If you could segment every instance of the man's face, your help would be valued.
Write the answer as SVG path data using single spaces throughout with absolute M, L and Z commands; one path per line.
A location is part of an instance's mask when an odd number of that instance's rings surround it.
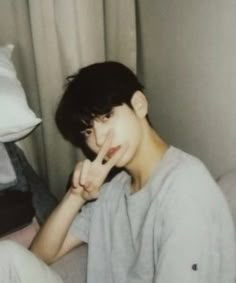
M 108 135 L 108 133 L 112 133 L 112 139 L 110 148 L 106 155 L 106 159 L 110 158 L 123 146 L 128 147 L 123 157 L 121 158 L 116 166 L 121 167 L 128 165 L 132 160 L 136 152 L 141 141 L 142 133 L 140 123 L 140 119 L 132 109 L 125 104 L 113 108 L 111 112 L 101 116 L 93 120 L 92 126 L 83 132 L 85 136 L 86 142 L 88 146 L 93 152 L 98 153 L 101 147 L 104 143 Z

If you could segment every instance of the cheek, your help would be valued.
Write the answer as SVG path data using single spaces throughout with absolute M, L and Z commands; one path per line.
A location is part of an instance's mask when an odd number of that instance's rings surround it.
M 124 118 L 118 126 L 117 124 L 116 134 L 119 139 L 124 142 L 128 142 L 129 144 L 133 146 L 140 141 L 141 131 L 140 124 L 137 118 L 133 115 L 129 115 L 128 118 Z
M 114 125 L 115 135 L 118 137 L 116 138 L 121 138 L 122 140 L 131 138 L 136 135 L 137 126 L 137 122 L 135 118 L 131 115 L 127 116 L 126 118 L 125 114 L 123 117 L 121 117 L 118 123 Z
M 142 131 L 139 124 L 136 119 L 130 119 L 128 122 L 128 123 L 121 125 L 123 126 L 118 128 L 120 129 L 117 129 L 116 136 L 119 140 L 121 145 L 125 143 L 128 144 L 128 149 L 126 154 L 125 159 L 131 159 L 137 150 L 142 140 Z

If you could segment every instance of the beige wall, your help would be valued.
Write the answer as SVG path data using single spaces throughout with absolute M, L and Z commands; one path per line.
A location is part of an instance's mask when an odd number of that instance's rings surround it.
M 168 142 L 200 157 L 207 165 L 214 176 L 218 176 L 231 168 L 236 168 L 236 34 L 235 30 L 236 24 L 236 0 L 230 0 L 180 0 L 176 1 L 170 0 L 138 0 L 139 45 L 139 74 L 146 87 L 146 92 L 149 98 L 151 118 L 155 127 Z

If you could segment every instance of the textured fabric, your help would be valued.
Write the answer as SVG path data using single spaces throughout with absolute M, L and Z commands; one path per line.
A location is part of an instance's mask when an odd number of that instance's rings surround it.
M 32 200 L 33 206 L 35 210 L 37 220 L 40 224 L 44 222 L 52 210 L 54 209 L 58 202 L 55 197 L 51 194 L 45 185 L 42 180 L 36 173 L 32 167 L 28 162 L 23 152 L 16 144 L 12 142 L 13 143 L 6 143 L 5 146 L 12 164 L 14 168 L 16 174 L 17 180 L 16 184 L 8 188 L 8 190 L 21 191 L 25 192 L 30 190 L 32 193 Z
M 86 205 L 78 215 L 72 225 L 70 232 L 87 242 L 89 247 L 88 256 L 88 283 L 117 282 L 122 283 L 143 282 L 173 283 L 171 282 L 192 283 L 234 283 L 236 265 L 234 232 L 232 219 L 226 202 L 221 191 L 203 164 L 197 159 L 173 147 L 170 147 L 160 164 L 156 167 L 152 176 L 146 185 L 138 192 L 131 195 L 129 191 L 130 178 L 124 171 L 115 177 L 110 183 L 103 186 L 102 191 L 97 201 Z

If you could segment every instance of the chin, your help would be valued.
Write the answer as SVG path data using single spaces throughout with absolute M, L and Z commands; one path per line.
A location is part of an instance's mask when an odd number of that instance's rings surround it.
M 123 168 L 127 167 L 131 160 L 131 159 L 127 154 L 123 157 L 122 157 L 116 165 L 117 168 Z
M 115 167 L 120 169 L 125 167 L 125 165 L 119 163 L 115 165 Z

